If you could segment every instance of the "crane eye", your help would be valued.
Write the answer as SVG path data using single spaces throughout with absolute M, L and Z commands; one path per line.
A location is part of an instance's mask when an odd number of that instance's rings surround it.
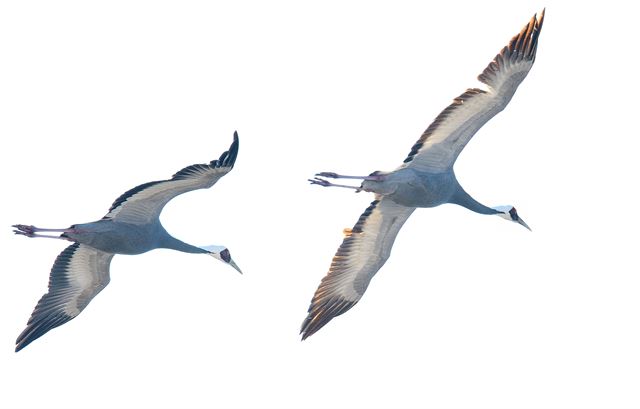
M 512 220 L 517 221 L 519 218 L 516 211 L 515 207 L 511 207 L 513 208 L 509 211 L 510 217 L 511 215 Z
M 228 249 L 225 249 L 219 253 L 223 261 L 227 262 L 227 263 L 231 261 L 231 258 L 230 253 Z

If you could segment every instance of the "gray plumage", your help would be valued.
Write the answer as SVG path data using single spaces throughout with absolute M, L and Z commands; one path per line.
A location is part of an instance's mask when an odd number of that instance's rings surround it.
M 16 340 L 16 352 L 20 350 L 50 330 L 63 324 L 76 317 L 110 281 L 109 269 L 111 260 L 115 254 L 139 254 L 158 248 L 165 248 L 195 254 L 207 254 L 228 264 L 240 272 L 230 255 L 229 250 L 222 246 L 203 248 L 184 243 L 170 235 L 161 224 L 159 216 L 164 206 L 176 196 L 189 191 L 211 187 L 234 167 L 239 145 L 238 135 L 234 133 L 233 144 L 218 159 L 206 164 L 191 165 L 174 174 L 171 179 L 146 183 L 129 190 L 116 199 L 106 215 L 100 220 L 91 223 L 77 224 L 65 229 L 44 229 L 26 225 L 14 225 L 14 233 L 30 237 L 44 237 L 65 239 L 74 242 L 57 257 L 51 270 L 48 291 L 37 304 L 24 330 Z M 60 236 L 43 234 L 44 232 L 61 232 Z
M 317 332 L 332 319 L 348 310 L 360 300 L 372 278 L 388 259 L 395 239 L 402 226 L 416 208 L 428 208 L 447 203 L 457 204 L 480 214 L 499 216 L 528 228 L 513 206 L 488 207 L 477 201 L 464 190 L 456 178 L 453 167 L 459 154 L 477 131 L 490 119 L 505 108 L 534 63 L 538 41 L 544 18 L 544 9 L 539 18 L 534 15 L 530 21 L 499 53 L 479 76 L 478 80 L 486 85 L 486 89 L 473 88 L 466 91 L 441 112 L 414 145 L 401 166 L 390 172 L 377 171 L 367 176 L 345 176 L 330 172 L 319 173 L 310 183 L 325 186 L 345 187 L 375 193 L 375 199 L 360 217 L 354 228 L 345 230 L 346 236 L 333 259 L 328 273 L 322 280 L 312 299 L 308 314 L 301 327 L 302 340 Z M 360 187 L 332 183 L 323 178 L 363 179 Z

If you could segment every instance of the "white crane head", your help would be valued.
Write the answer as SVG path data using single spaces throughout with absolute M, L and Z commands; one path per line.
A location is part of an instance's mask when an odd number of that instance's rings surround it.
M 531 229 L 519 216 L 515 208 L 515 207 L 508 205 L 504 206 L 497 206 L 492 209 L 498 211 L 497 215 L 507 220 L 518 223 L 526 228 L 531 232 Z
M 242 274 L 242 272 L 235 262 L 232 259 L 229 251 L 227 247 L 214 245 L 210 245 L 208 246 L 202 246 L 201 248 L 207 251 L 209 255 L 229 265 Z

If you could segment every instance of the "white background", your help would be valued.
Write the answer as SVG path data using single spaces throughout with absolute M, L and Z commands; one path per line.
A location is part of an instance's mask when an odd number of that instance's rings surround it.
M 543 408 L 628 408 L 640 406 L 640 281 L 638 263 L 638 45 L 637 14 L 623 4 L 547 2 L 227 2 L 4 2 L 0 10 L 0 115 L 2 183 L 0 305 L 0 408 Z M 297 333 L 312 296 L 342 238 L 342 228 L 352 226 L 373 196 L 309 185 L 305 179 L 322 170 L 361 175 L 397 167 L 430 121 L 466 87 L 477 86 L 476 76 L 530 17 L 548 7 L 535 65 L 506 110 L 483 128 L 462 153 L 455 169 L 464 188 L 487 206 L 513 204 L 534 231 L 450 205 L 416 211 L 399 235 L 390 258 L 357 306 L 302 343 Z M 111 283 L 76 320 L 53 330 L 16 355 L 13 344 L 46 287 L 50 265 L 67 243 L 13 236 L 9 225 L 19 222 L 57 228 L 101 218 L 115 197 L 139 183 L 166 178 L 184 166 L 217 158 L 229 145 L 236 128 L 242 141 L 235 169 L 211 189 L 182 195 L 166 207 L 161 219 L 171 234 L 190 243 L 227 245 L 245 275 L 207 257 L 162 250 L 113 258 Z

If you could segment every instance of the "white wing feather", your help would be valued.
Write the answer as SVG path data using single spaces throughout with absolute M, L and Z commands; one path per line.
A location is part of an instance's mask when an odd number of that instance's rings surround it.
M 451 168 L 462 150 L 477 131 L 488 121 L 507 106 L 519 85 L 524 79 L 534 63 L 539 35 L 544 19 L 544 9 L 538 20 L 535 14 L 528 24 L 500 52 L 478 77 L 481 82 L 487 85 L 488 89 L 484 90 L 476 88 L 468 89 L 441 112 L 413 146 L 402 167 L 409 167 L 429 171 L 445 171 Z
M 415 209 L 399 205 L 389 199 L 384 198 L 374 200 L 361 216 L 353 228 L 345 231 L 346 236 L 333 259 L 328 273 L 322 280 L 312 300 L 308 313 L 301 330 L 304 339 L 317 331 L 332 319 L 348 310 L 359 301 L 373 277 L 384 264 L 389 256 L 396 237 L 402 226 Z
M 168 180 L 149 182 L 138 186 L 126 192 L 116 199 L 103 219 L 110 219 L 135 224 L 147 224 L 158 218 L 164 206 L 173 198 L 183 193 L 198 189 L 210 188 L 233 168 L 237 156 L 239 145 L 237 133 L 234 133 L 234 140 L 229 149 L 222 154 L 219 159 L 214 160 L 207 164 L 197 164 L 189 166 L 179 171 Z
M 27 324 L 26 328 L 19 336 L 16 341 L 16 352 L 23 348 L 52 329 L 65 323 L 79 315 L 89 303 L 110 281 L 109 269 L 111 260 L 115 254 L 104 252 L 82 244 L 74 243 L 68 247 L 57 257 L 51 270 L 48 291 L 38 302 Z

